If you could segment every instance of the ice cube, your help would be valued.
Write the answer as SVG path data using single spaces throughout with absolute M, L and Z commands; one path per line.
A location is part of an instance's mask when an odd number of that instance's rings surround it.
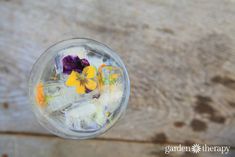
M 77 56 L 81 59 L 83 58 L 87 58 L 86 53 L 86 49 L 83 47 L 70 47 L 70 48 L 63 50 L 61 50 L 58 54 L 63 58 L 65 56 L 71 55 L 76 56 Z
M 85 102 L 92 99 L 95 95 L 99 94 L 99 90 L 97 89 L 85 94 L 81 95 L 76 92 L 76 87 L 70 87 L 66 86 L 63 82 L 56 83 L 58 82 L 49 81 L 51 82 L 46 83 L 44 87 L 45 97 L 46 95 L 46 100 L 48 105 L 46 109 L 48 113 L 49 112 L 53 112 L 57 110 L 60 110 L 67 106 L 67 105 L 72 104 L 71 108 L 72 107 L 77 103 L 84 102 Z
M 119 68 L 111 66 L 106 65 L 102 64 L 104 65 L 100 66 L 98 70 L 100 78 L 100 83 L 106 85 L 111 85 L 115 83 L 121 83 L 122 79 L 122 70 Z
M 102 92 L 99 97 L 98 100 L 100 104 L 106 104 L 107 106 L 107 112 L 111 112 L 111 113 L 115 111 L 119 106 L 123 96 L 123 85 L 119 84 L 113 84 L 115 85 L 110 86 L 112 85 L 104 85 Z
M 63 67 L 62 60 L 62 56 L 61 55 L 57 55 L 55 58 L 55 69 L 57 74 L 59 74 L 63 72 Z
M 65 83 L 59 83 L 52 82 L 45 84 L 44 91 L 46 96 L 46 100 L 48 105 L 46 109 L 47 109 L 48 112 L 52 112 L 60 109 L 67 105 L 77 101 L 80 100 L 81 100 L 81 96 L 75 92 L 76 90 L 76 89 L 72 87 L 68 87 L 63 84 Z
M 77 107 L 70 110 L 65 113 L 66 123 L 69 127 L 70 129 L 75 130 L 91 129 L 95 129 L 99 128 L 99 127 L 95 120 L 96 120 L 96 116 L 93 116 L 97 114 L 97 107 L 93 104 L 88 102 L 84 102 L 76 106 Z
M 66 122 L 65 122 L 69 127 L 70 129 L 80 131 L 85 129 L 88 130 L 96 130 L 101 128 L 106 124 L 107 120 L 106 111 L 106 107 L 103 105 L 99 105 L 93 101 L 86 101 L 88 102 L 83 102 L 77 105 L 73 108 L 71 108 L 65 112 L 65 116 Z

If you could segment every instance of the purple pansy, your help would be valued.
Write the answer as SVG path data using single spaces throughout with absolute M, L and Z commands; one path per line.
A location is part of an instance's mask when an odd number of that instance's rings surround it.
M 75 71 L 79 73 L 81 73 L 84 67 L 88 66 L 90 65 L 88 61 L 89 60 L 83 59 L 81 59 L 77 56 L 73 56 L 69 55 L 65 57 L 64 57 L 62 61 L 63 65 L 63 73 L 68 74 L 69 74 L 73 71 Z

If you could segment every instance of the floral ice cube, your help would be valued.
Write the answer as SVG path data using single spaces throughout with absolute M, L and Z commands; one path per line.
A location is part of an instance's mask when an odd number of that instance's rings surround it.
M 122 73 L 121 69 L 113 66 L 108 66 L 104 64 L 100 66 L 98 70 L 99 74 L 99 83 L 102 85 L 111 85 L 117 82 L 120 82 L 121 81 Z

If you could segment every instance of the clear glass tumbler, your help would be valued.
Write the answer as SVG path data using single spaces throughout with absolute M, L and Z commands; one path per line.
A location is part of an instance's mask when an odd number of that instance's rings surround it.
M 125 111 L 126 110 L 130 93 L 130 84 L 128 74 L 124 64 L 118 55 L 111 49 L 105 45 L 94 40 L 82 38 L 75 38 L 58 42 L 47 49 L 38 59 L 34 65 L 31 72 L 29 82 L 29 96 L 33 110 L 40 124 L 46 128 L 51 132 L 61 137 L 75 139 L 85 139 L 95 137 L 103 133 L 113 126 Z

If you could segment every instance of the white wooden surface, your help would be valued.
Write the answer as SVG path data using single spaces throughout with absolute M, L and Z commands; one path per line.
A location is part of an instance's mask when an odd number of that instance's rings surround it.
M 235 13 L 235 0 L 215 0 L 211 1 L 201 0 L 180 0 L 176 1 L 168 0 L 144 0 L 140 1 L 128 0 L 111 1 L 107 0 L 69 0 L 65 1 L 57 0 L 36 1 L 32 0 L 1 0 L 0 5 L 0 133 L 27 133 L 50 134 L 38 124 L 31 111 L 27 96 L 27 81 L 32 65 L 41 53 L 54 42 L 71 37 L 85 37 L 95 39 L 108 45 L 118 52 L 123 59 L 128 69 L 131 81 L 131 97 L 128 110 L 124 118 L 112 129 L 100 138 L 110 140 L 141 141 L 152 143 L 183 143 L 190 141 L 194 143 L 223 144 L 235 146 Z

